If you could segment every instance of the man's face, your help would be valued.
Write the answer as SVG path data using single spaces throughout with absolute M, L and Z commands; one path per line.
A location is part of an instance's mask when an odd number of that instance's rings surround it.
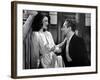
M 66 34 L 69 32 L 69 26 L 67 29 L 67 23 L 69 22 L 65 21 L 62 28 L 61 29 L 65 35 Z

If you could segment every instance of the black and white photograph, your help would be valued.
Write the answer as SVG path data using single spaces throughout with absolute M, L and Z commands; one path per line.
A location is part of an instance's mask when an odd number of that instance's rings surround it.
M 14 28 L 12 28 L 14 34 L 12 35 L 13 39 L 12 45 L 14 50 L 12 50 L 12 60 L 12 68 L 13 66 L 12 72 L 12 76 L 15 77 L 29 77 L 56 76 L 65 75 L 82 74 L 97 73 L 97 41 L 97 21 L 96 23 L 97 13 L 96 15 L 97 7 L 95 6 L 91 6 L 71 5 L 49 4 L 44 3 L 19 2 L 13 2 L 12 5 L 13 6 L 12 11 L 13 16 L 12 20 Z
M 42 11 L 24 10 L 23 11 L 23 50 L 23 68 L 26 69 L 34 69 L 47 68 L 51 68 L 70 67 L 87 66 L 91 66 L 91 49 L 90 44 L 91 46 L 91 14 L 89 13 L 80 13 L 62 12 L 55 12 L 47 11 L 49 12 Z

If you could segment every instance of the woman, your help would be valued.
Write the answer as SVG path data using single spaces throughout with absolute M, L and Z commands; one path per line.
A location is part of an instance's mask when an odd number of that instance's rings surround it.
M 48 30 L 47 32 L 47 27 L 49 23 L 48 24 L 48 20 L 49 18 L 45 15 L 43 15 L 39 13 L 39 14 L 36 15 L 32 24 L 33 32 L 32 42 L 33 40 L 32 45 L 33 43 L 33 49 L 34 53 L 33 51 L 34 57 L 33 57 L 34 59 L 36 64 L 34 64 L 38 66 L 36 67 L 43 68 L 51 68 L 58 67 L 62 67 L 62 58 L 60 55 L 58 58 L 54 52 L 58 52 L 61 50 L 57 49 L 59 50 L 55 50 L 54 46 L 55 46 L 53 38 L 50 32 Z M 59 62 L 60 60 L 60 64 Z

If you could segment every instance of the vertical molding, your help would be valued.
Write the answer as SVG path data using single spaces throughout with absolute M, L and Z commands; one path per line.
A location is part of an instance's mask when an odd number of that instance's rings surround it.
M 11 2 L 11 76 L 12 78 L 16 78 L 17 74 L 17 53 L 16 55 L 17 51 L 17 33 L 16 35 L 17 31 L 16 29 L 18 28 L 16 28 L 17 24 L 16 20 L 17 21 L 16 15 L 17 16 L 16 10 L 17 12 L 16 3 L 17 2 Z
M 58 43 L 61 42 L 61 37 L 62 39 L 61 35 L 61 31 L 62 19 L 62 13 L 59 13 L 58 11 L 57 17 L 58 15 L 58 20 L 57 25 L 58 29 L 57 27 L 57 35 L 58 33 L 57 38 L 58 42 L 57 40 Z

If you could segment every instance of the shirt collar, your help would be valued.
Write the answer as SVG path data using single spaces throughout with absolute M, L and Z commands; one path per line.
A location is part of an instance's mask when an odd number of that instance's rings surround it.
M 73 37 L 74 33 L 72 33 L 70 37 L 69 38 L 68 40 L 67 38 L 67 42 L 70 42 L 71 38 Z

